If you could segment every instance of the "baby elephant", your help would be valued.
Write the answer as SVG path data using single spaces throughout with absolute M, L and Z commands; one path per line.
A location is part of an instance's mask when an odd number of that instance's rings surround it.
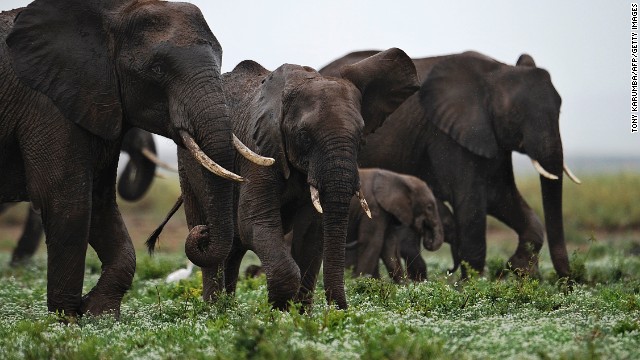
M 394 282 L 401 282 L 405 275 L 400 261 L 402 248 L 406 248 L 405 257 L 410 253 L 415 257 L 416 249 L 420 248 L 420 239 L 427 250 L 434 251 L 440 248 L 444 240 L 444 232 L 438 209 L 437 200 L 425 182 L 413 176 L 400 174 L 381 169 L 374 168 L 359 170 L 362 190 L 371 210 L 372 218 L 365 216 L 356 197 L 352 200 L 350 208 L 345 267 L 352 267 L 355 275 L 367 274 L 378 277 L 377 265 L 381 257 Z M 411 279 L 423 281 L 426 277 L 426 266 L 424 271 L 411 271 Z M 407 265 L 415 259 L 407 259 Z

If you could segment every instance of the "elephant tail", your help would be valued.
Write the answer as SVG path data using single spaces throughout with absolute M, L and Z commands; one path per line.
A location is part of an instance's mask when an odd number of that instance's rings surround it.
M 145 243 L 150 254 L 154 254 L 153 253 L 155 249 L 155 246 L 158 240 L 159 236 L 163 230 L 164 227 L 181 206 L 183 202 L 183 198 L 181 194 L 178 198 L 176 202 L 167 215 L 160 225 L 153 232 L 146 241 Z

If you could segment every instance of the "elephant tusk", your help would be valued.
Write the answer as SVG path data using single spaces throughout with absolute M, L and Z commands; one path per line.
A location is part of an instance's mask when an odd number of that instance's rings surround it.
M 577 184 L 581 184 L 581 180 L 575 176 L 566 164 L 564 164 L 563 167 L 564 171 L 569 178 L 575 183 Z
M 371 220 L 372 216 L 372 215 L 367 202 L 363 194 L 359 189 L 357 192 L 356 190 L 356 195 L 358 196 L 360 203 L 360 204 L 362 208 L 366 214 Z
M 548 179 L 554 180 L 558 180 L 558 176 L 554 175 L 550 173 L 542 167 L 542 165 L 536 160 L 531 160 L 534 167 L 542 176 Z
M 268 157 L 264 157 L 255 153 L 244 144 L 237 138 L 235 134 L 233 134 L 233 142 L 235 147 L 240 154 L 248 160 L 258 165 L 263 166 L 269 166 L 274 165 L 275 159 Z
M 146 158 L 158 166 L 172 172 L 178 172 L 178 169 L 165 162 L 164 162 L 157 157 L 152 151 L 147 148 L 142 148 L 141 152 Z
M 216 163 L 207 156 L 200 148 L 188 132 L 181 130 L 180 135 L 185 146 L 189 151 L 194 158 L 202 165 L 210 171 L 215 174 L 223 178 L 240 182 L 244 181 L 244 178 L 224 168 Z
M 320 203 L 320 198 L 318 190 L 313 186 L 311 184 L 310 187 L 311 199 L 314 207 L 318 212 L 322 214 L 323 210 Z

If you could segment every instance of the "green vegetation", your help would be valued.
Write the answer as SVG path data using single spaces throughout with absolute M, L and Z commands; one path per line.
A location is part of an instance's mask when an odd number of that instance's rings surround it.
M 580 283 L 570 286 L 556 279 L 546 245 L 540 254 L 541 279 L 509 277 L 501 281 L 494 278 L 515 248 L 515 238 L 504 239 L 494 231 L 489 238 L 487 269 L 485 274 L 460 283 L 457 275 L 447 276 L 446 271 L 451 265 L 448 245 L 434 253 L 423 253 L 428 264 L 430 281 L 418 284 L 396 285 L 386 280 L 346 278 L 349 310 L 341 311 L 325 305 L 321 278 L 315 296 L 315 304 L 310 313 L 272 311 L 267 301 L 265 276 L 240 280 L 236 295 L 222 295 L 213 305 L 201 301 L 201 275 L 198 270 L 188 280 L 166 285 L 164 276 L 184 265 L 185 257 L 178 249 L 187 233 L 183 214 L 175 215 L 173 232 L 161 239 L 161 252 L 152 258 L 143 252 L 143 240 L 172 205 L 179 192 L 174 180 L 156 181 L 149 195 L 140 203 L 122 205 L 123 214 L 138 249 L 138 265 L 132 289 L 124 298 L 120 322 L 110 317 L 82 317 L 77 324 L 66 325 L 46 310 L 46 255 L 42 251 L 26 268 L 12 269 L 7 266 L 15 237 L 0 231 L 0 358 L 129 359 L 149 358 L 290 359 L 487 359 L 515 358 L 520 359 L 640 359 L 640 207 L 633 202 L 640 198 L 640 174 L 621 175 L 583 177 L 583 186 L 565 184 L 565 211 L 572 269 Z M 519 181 L 523 194 L 537 212 L 542 213 L 537 178 Z M 101 265 L 94 252 L 89 252 L 86 269 L 85 293 L 97 282 Z M 0 217 L 0 226 L 15 224 L 23 215 L 23 210 L 12 208 L 12 215 Z M 495 231 L 501 228 L 492 221 L 490 228 Z M 243 265 L 258 261 L 253 255 Z
M 572 266 L 583 269 L 583 283 L 570 288 L 555 280 L 548 257 L 543 256 L 541 263 L 542 280 L 511 276 L 504 281 L 477 277 L 463 283 L 445 273 L 450 264 L 446 251 L 427 255 L 431 281 L 417 284 L 397 285 L 385 280 L 347 278 L 347 291 L 350 308 L 342 312 L 324 304 L 321 280 L 315 298 L 315 305 L 309 314 L 301 314 L 295 309 L 289 312 L 272 311 L 267 301 L 265 276 L 240 281 L 236 296 L 224 295 L 212 305 L 201 301 L 201 275 L 197 271 L 190 279 L 167 285 L 163 277 L 183 264 L 183 256 L 178 254 L 138 255 L 138 267 L 132 290 L 125 297 L 119 323 L 110 317 L 83 317 L 75 325 L 65 325 L 46 311 L 46 262 L 42 254 L 26 269 L 7 268 L 8 254 L 0 254 L 0 299 L 0 358 L 80 358 L 84 359 L 169 358 L 363 359 L 438 358 L 453 359 L 498 358 L 572 359 L 593 358 L 637 358 L 640 354 L 640 257 L 626 255 L 626 249 L 635 246 L 633 241 L 610 243 L 594 241 L 585 252 L 576 252 L 572 257 Z M 95 283 L 99 274 L 98 259 L 91 251 L 87 264 L 85 292 Z M 509 253 L 492 251 L 491 259 L 506 258 Z

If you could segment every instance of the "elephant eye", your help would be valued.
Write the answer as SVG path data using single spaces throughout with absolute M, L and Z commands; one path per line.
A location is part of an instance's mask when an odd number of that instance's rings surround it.
M 311 146 L 311 142 L 312 144 L 311 138 L 308 132 L 304 130 L 299 131 L 297 140 L 298 142 L 298 146 L 303 150 L 308 150 Z
M 164 71 L 161 65 L 159 64 L 154 64 L 153 66 L 152 64 L 151 70 L 154 74 L 159 75 L 163 75 L 164 73 Z

